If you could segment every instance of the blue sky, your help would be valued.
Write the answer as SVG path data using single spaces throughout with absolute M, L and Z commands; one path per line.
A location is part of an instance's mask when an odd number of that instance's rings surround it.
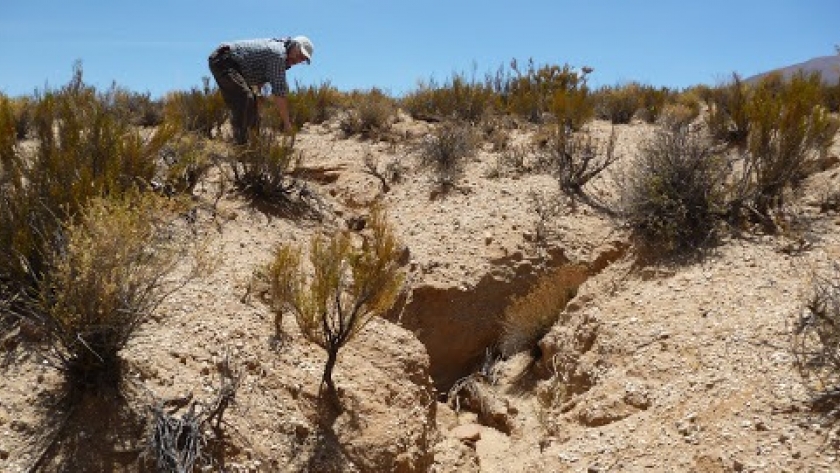
M 135 92 L 149 92 L 155 96 L 200 85 L 203 76 L 210 76 L 205 59 L 220 41 L 302 34 L 310 37 L 316 47 L 312 66 L 299 65 L 289 71 L 290 79 L 305 85 L 329 82 L 341 90 L 380 88 L 395 96 L 416 89 L 419 80 L 444 82 L 456 73 L 481 78 L 515 59 L 525 63 L 530 57 L 539 65 L 550 64 L 594 67 L 590 83 L 597 86 L 637 81 L 648 85 L 680 88 L 702 83 L 715 85 L 736 72 L 744 76 L 834 53 L 840 41 L 840 0 L 547 0 L 543 1 L 399 0 L 287 1 L 148 0 L 127 2 L 120 0 L 5 0 L 0 13 L 0 91 L 8 95 L 30 95 L 38 88 L 63 86 L 70 78 L 74 62 L 81 59 L 86 81 L 104 89 L 114 82 Z

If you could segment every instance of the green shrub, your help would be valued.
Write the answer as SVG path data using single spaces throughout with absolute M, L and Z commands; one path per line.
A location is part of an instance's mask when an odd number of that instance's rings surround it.
M 570 266 L 555 269 L 544 275 L 526 295 L 515 299 L 505 310 L 502 323 L 502 334 L 499 341 L 499 348 L 503 356 L 511 356 L 522 351 L 535 349 L 539 340 L 543 338 L 560 318 L 567 304 L 577 293 L 578 288 L 588 277 L 587 267 L 582 266 Z
M 213 138 L 214 134 L 219 137 L 221 128 L 228 116 L 228 111 L 221 93 L 215 86 L 211 87 L 209 78 L 204 76 L 202 89 L 194 87 L 189 91 L 178 91 L 170 93 L 164 101 L 164 119 L 166 123 L 174 126 L 179 130 L 199 133 L 206 138 Z
M 837 83 L 832 85 L 825 85 L 823 89 L 821 103 L 827 110 L 833 113 L 840 113 L 840 78 Z
M 22 166 L 17 148 L 18 134 L 16 126 L 17 122 L 15 114 L 14 102 L 0 93 L 0 190 L 7 185 L 14 185 L 20 178 L 16 173 Z
M 349 96 L 349 108 L 340 123 L 341 129 L 349 136 L 359 134 L 366 138 L 376 137 L 389 130 L 397 111 L 395 101 L 380 90 L 375 88 L 365 92 L 357 91 Z
M 637 112 L 637 117 L 647 123 L 654 123 L 658 121 L 666 104 L 673 103 L 676 99 L 676 94 L 667 88 L 657 88 L 647 85 L 640 85 L 639 88 L 641 97 L 639 110 Z
M 460 122 L 447 121 L 439 124 L 430 135 L 426 137 L 420 145 L 420 157 L 422 166 L 429 168 L 433 171 L 436 183 L 444 189 L 453 186 L 463 173 L 466 158 L 472 156 L 477 148 L 477 141 L 475 131 L 471 125 Z
M 594 94 L 593 100 L 596 104 L 597 118 L 608 120 L 615 124 L 629 124 L 634 117 L 649 123 L 653 123 L 657 121 L 666 105 L 676 100 L 676 94 L 667 88 L 657 88 L 635 82 L 631 82 L 620 86 L 603 87 Z
M 270 304 L 275 313 L 275 329 L 281 333 L 282 313 L 293 313 L 305 337 L 326 350 L 328 355 L 321 384 L 332 394 L 336 393 L 332 375 L 340 349 L 365 327 L 372 318 L 384 314 L 394 303 L 400 290 L 403 278 L 398 263 L 400 252 L 399 244 L 386 222 L 384 212 L 375 208 L 371 214 L 361 246 L 354 246 L 349 233 L 340 230 L 328 238 L 314 236 L 309 249 L 310 272 L 303 263 L 300 249 L 282 244 L 275 252 L 274 259 L 264 272 L 269 277 L 270 291 Z
M 627 171 L 621 184 L 623 191 L 622 212 L 628 224 L 643 247 L 655 248 L 663 256 L 674 256 L 691 252 L 714 240 L 718 223 L 725 213 L 726 198 L 724 186 L 729 174 L 725 160 L 713 153 L 711 145 L 699 135 L 684 128 L 659 130 L 655 136 L 642 147 L 638 158 Z

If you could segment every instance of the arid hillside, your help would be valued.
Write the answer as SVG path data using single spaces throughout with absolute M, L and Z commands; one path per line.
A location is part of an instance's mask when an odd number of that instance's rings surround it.
M 840 136 L 774 215 L 777 232 L 752 223 L 724 231 L 696 257 L 659 259 L 665 248 L 642 248 L 621 214 L 626 180 L 642 149 L 662 126 L 636 120 L 618 125 L 595 119 L 585 127 L 598 143 L 607 143 L 614 132 L 613 161 L 576 192 L 562 192 L 556 176 L 540 166 L 544 129 L 524 120 L 503 121 L 485 133 L 454 179 L 445 182 L 424 157 L 424 145 L 446 122 L 415 119 L 400 111 L 384 134 L 348 136 L 340 118 L 303 126 L 293 146 L 301 159 L 284 205 L 256 201 L 229 184 L 225 166 L 212 167 L 194 188 L 173 238 L 201 242 L 212 268 L 170 293 L 120 352 L 123 380 L 119 393 L 86 396 L 69 407 L 61 401 L 62 377 L 36 349 L 41 333 L 25 323 L 3 332 L 0 384 L 0 471 L 155 471 L 161 431 L 182 443 L 200 438 L 204 471 L 259 472 L 784 472 L 840 472 L 840 435 L 836 415 L 813 409 L 814 386 L 803 381 L 793 337 L 817 279 L 830 277 L 840 254 L 840 166 Z M 339 410 L 319 396 L 326 351 L 305 339 L 293 315 L 278 317 L 261 274 L 280 243 L 307 248 L 313 237 L 345 229 L 361 242 L 367 235 L 371 204 L 380 203 L 401 246 L 402 291 L 391 311 L 371 322 L 341 350 L 334 373 Z M 504 322 L 512 307 L 543 286 L 562 303 L 552 322 L 536 339 L 510 340 L 515 328 Z M 222 139 L 201 148 L 213 157 L 234 153 Z M 502 146 L 490 138 L 501 130 L 507 137 Z M 209 412 L 219 414 L 209 422 L 195 423 Z M 701 132 L 705 123 L 697 118 L 691 128 Z

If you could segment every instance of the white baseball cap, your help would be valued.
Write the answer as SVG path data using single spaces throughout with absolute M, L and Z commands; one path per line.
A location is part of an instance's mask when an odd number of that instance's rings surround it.
M 295 42 L 300 46 L 300 51 L 306 58 L 308 64 L 311 63 L 311 57 L 314 51 L 314 47 L 310 39 L 304 36 L 297 36 L 291 39 Z

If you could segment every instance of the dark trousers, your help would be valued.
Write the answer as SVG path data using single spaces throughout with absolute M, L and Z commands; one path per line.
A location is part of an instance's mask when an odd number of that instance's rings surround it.
M 225 102 L 231 113 L 231 123 L 236 144 L 246 144 L 249 133 L 258 129 L 259 125 L 259 119 L 257 103 L 257 97 L 245 80 L 237 63 L 231 56 L 229 46 L 221 46 L 212 53 L 208 60 L 210 69 L 221 92 Z

